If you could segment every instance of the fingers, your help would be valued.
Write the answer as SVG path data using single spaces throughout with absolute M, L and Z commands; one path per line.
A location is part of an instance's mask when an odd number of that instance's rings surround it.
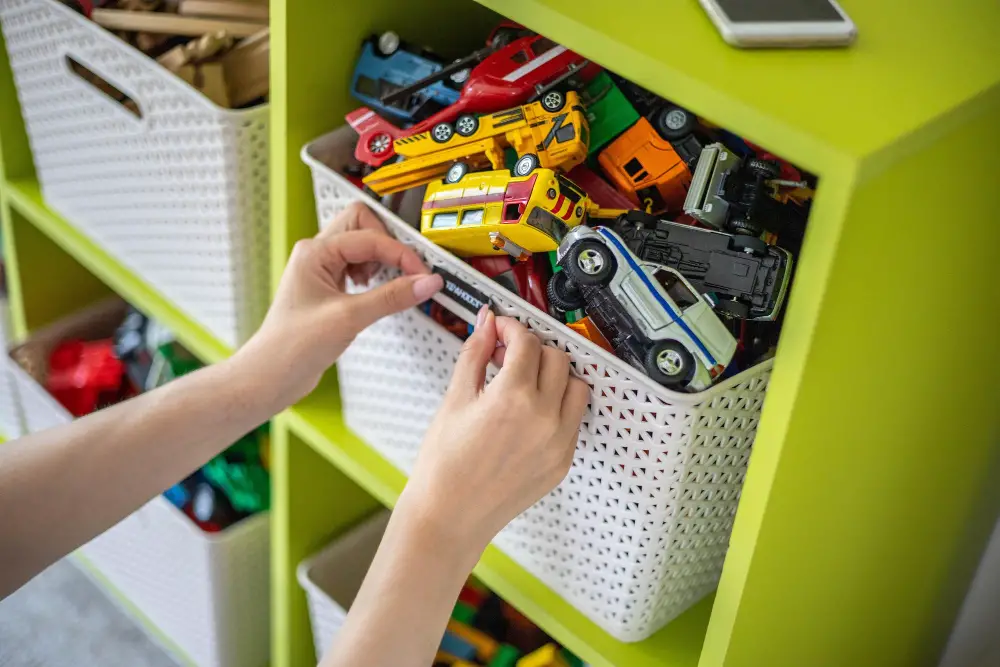
M 512 384 L 530 383 L 532 387 L 537 387 L 542 348 L 540 340 L 516 320 L 508 317 L 501 317 L 496 319 L 496 325 L 497 335 L 506 349 L 504 353 L 502 369 L 497 378 L 506 378 L 505 382 Z
M 320 239 L 323 244 L 331 254 L 331 261 L 335 270 L 338 260 L 348 265 L 362 264 L 375 261 L 381 264 L 398 268 L 409 275 L 427 273 L 428 270 L 414 250 L 388 235 L 368 229 L 349 232 Z
M 561 401 L 569 379 L 569 358 L 567 354 L 556 348 L 548 346 L 542 346 L 538 378 L 538 387 L 544 398 L 558 404 Z
M 482 390 L 485 380 L 486 367 L 496 349 L 497 338 L 496 319 L 493 313 L 484 305 L 477 318 L 477 323 L 474 333 L 465 342 L 457 362 L 449 390 L 465 397 L 474 397 Z
M 342 211 L 323 229 L 319 233 L 316 238 L 321 239 L 327 239 L 345 232 L 360 230 L 369 230 L 386 233 L 384 225 L 374 212 L 362 202 L 358 201 L 352 204 Z
M 435 274 L 417 274 L 419 275 L 402 276 L 376 288 L 348 297 L 348 303 L 352 327 L 359 331 L 383 317 L 399 312 L 424 302 L 443 287 L 443 277 Z

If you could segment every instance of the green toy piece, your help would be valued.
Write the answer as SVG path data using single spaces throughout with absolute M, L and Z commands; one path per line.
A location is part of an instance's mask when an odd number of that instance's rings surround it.
M 608 143 L 639 120 L 639 114 L 606 72 L 601 72 L 582 90 L 582 96 L 587 108 L 587 118 L 590 129 L 589 155 L 594 155 Z
M 451 617 L 454 620 L 465 625 L 472 626 L 476 613 L 476 609 L 467 603 L 459 601 L 455 605 Z
M 207 463 L 202 469 L 204 476 L 225 494 L 230 503 L 237 511 L 250 514 L 268 510 L 270 506 L 270 484 L 269 475 L 260 458 L 261 440 L 268 437 L 268 425 L 266 424 L 236 442 L 224 452 Z
M 518 649 L 508 644 L 501 644 L 488 664 L 488 667 L 515 667 L 520 655 Z

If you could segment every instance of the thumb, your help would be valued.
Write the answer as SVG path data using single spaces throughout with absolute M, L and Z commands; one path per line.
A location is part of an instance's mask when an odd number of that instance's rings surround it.
M 469 397 L 477 395 L 482 389 L 485 381 L 486 367 L 496 348 L 497 336 L 494 314 L 484 305 L 478 316 L 475 331 L 464 343 L 454 371 L 449 391 L 456 392 Z
M 372 324 L 383 317 L 397 313 L 426 301 L 443 287 L 443 278 L 436 274 L 422 274 L 401 276 L 381 286 L 350 297 L 350 303 L 355 315 L 354 322 L 360 330 Z

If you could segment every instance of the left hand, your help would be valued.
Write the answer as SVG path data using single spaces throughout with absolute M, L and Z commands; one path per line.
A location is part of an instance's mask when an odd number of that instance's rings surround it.
M 277 410 L 299 401 L 315 388 L 324 372 L 333 364 L 361 330 L 383 317 L 415 306 L 427 300 L 444 286 L 442 278 L 431 273 L 413 250 L 387 234 L 381 222 L 369 208 L 359 202 L 350 206 L 315 237 L 296 243 L 264 322 L 258 331 L 237 354 L 242 358 L 251 357 L 255 368 L 266 372 L 265 380 L 276 390 Z M 345 292 L 345 279 L 349 276 L 356 283 L 366 283 L 381 265 L 399 268 L 405 274 L 374 289 L 353 296 Z

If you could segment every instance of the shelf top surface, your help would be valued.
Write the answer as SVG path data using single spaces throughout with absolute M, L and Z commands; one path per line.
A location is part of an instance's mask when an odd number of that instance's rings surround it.
M 497 548 L 490 545 L 475 569 L 475 574 L 493 590 L 524 613 L 548 633 L 595 667 L 697 667 L 712 608 L 712 598 L 703 600 L 648 639 L 641 642 L 623 643 L 613 638 Z M 296 435 L 337 466 L 368 492 L 387 506 L 393 506 L 406 481 L 405 476 L 346 427 L 338 407 L 340 403 L 335 380 L 329 376 L 310 396 L 289 411 L 289 421 Z
M 46 205 L 37 182 L 32 180 L 7 181 L 7 196 L 18 211 L 71 256 L 119 295 L 149 316 L 159 321 L 175 334 L 180 342 L 204 362 L 213 363 L 228 357 L 232 352 L 229 348 L 179 309 L 158 291 L 118 261 L 70 223 Z
M 726 44 L 696 0 L 636 0 L 625 5 L 604 0 L 479 0 L 483 4 L 550 37 L 707 118 L 775 150 L 818 172 L 832 159 L 858 160 L 889 146 L 902 137 L 996 86 L 1000 80 L 1000 3 L 975 0 L 936 2 L 841 0 L 841 4 L 858 26 L 859 37 L 852 47 L 840 49 L 738 49 Z M 808 154 L 828 151 L 831 157 Z

